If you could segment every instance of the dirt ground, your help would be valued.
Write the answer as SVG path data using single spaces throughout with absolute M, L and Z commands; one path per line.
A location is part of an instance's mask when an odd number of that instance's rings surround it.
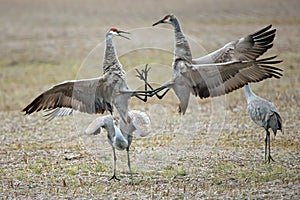
M 150 1 L 127 0 L 123 1 L 69 0 L 57 1 L 19 0 L 2 0 L 0 8 L 0 92 L 0 164 L 0 198 L 5 199 L 300 199 L 300 134 L 299 130 L 300 84 L 300 16 L 299 12 L 300 4 L 299 0 L 275 1 L 201 0 L 191 0 L 179 2 L 158 0 Z M 25 117 L 21 111 L 32 99 L 53 85 L 66 80 L 94 76 L 100 66 L 105 32 L 112 27 L 133 31 L 131 41 L 115 40 L 120 59 L 129 77 L 134 77 L 134 70 L 127 67 L 133 64 L 138 65 L 145 64 L 152 59 L 165 65 L 160 70 L 162 76 L 155 82 L 160 83 L 169 78 L 171 58 L 170 53 L 152 52 L 153 56 L 138 55 L 133 51 L 127 53 L 138 45 L 143 46 L 154 43 L 172 52 L 173 39 L 171 27 L 166 25 L 151 29 L 152 24 L 171 12 L 179 18 L 184 31 L 191 41 L 194 57 L 219 48 L 228 42 L 239 38 L 271 23 L 277 30 L 274 46 L 266 55 L 276 55 L 284 61 L 279 66 L 284 70 L 282 79 L 270 79 L 252 85 L 254 92 L 261 97 L 271 100 L 277 107 L 284 121 L 284 134 L 272 135 L 271 140 L 272 157 L 276 160 L 270 164 L 264 164 L 264 130 L 253 123 L 246 112 L 246 105 L 243 89 L 218 98 L 202 100 L 192 98 L 188 111 L 183 117 L 177 114 L 177 101 L 172 94 L 162 101 L 152 99 L 146 103 L 133 99 L 129 108 L 143 110 L 150 115 L 153 129 L 150 135 L 144 138 L 135 137 L 130 152 L 135 185 L 130 185 L 130 178 L 127 165 L 126 152 L 118 151 L 117 174 L 122 181 L 108 181 L 112 174 L 112 152 L 104 131 L 99 136 L 88 136 L 83 134 L 83 130 L 96 115 L 77 114 L 73 116 L 46 121 L 41 112 Z M 153 73 L 158 69 L 153 65 Z

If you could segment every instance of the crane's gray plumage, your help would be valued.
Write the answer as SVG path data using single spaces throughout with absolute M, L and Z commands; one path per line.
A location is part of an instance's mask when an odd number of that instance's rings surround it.
M 201 98 L 213 97 L 226 94 L 242 87 L 249 82 L 258 82 L 271 77 L 280 78 L 282 69 L 270 66 L 282 62 L 281 60 L 272 60 L 277 57 L 275 56 L 257 60 L 255 59 L 272 47 L 272 42 L 275 36 L 275 29 L 270 31 L 271 25 L 244 38 L 229 43 L 222 48 L 204 57 L 193 60 L 189 44 L 183 33 L 178 20 L 173 14 L 166 16 L 161 20 L 153 24 L 154 26 L 160 23 L 169 23 L 174 27 L 175 35 L 175 44 L 173 65 L 173 74 L 171 79 L 158 88 L 149 92 L 150 96 L 156 94 L 160 91 L 166 88 L 173 89 L 180 102 L 179 111 L 184 114 L 188 105 L 190 93 Z M 140 78 L 144 80 L 143 76 L 139 75 Z M 166 93 L 165 93 L 158 98 L 162 98 Z
M 194 58 L 192 62 L 195 64 L 214 63 L 219 63 L 233 61 L 237 60 L 241 61 L 248 60 L 253 60 L 264 54 L 267 50 L 273 47 L 273 41 L 275 37 L 276 29 L 269 30 L 272 28 L 272 25 L 269 25 L 256 32 L 245 37 L 243 37 L 238 40 L 229 42 L 221 48 L 209 54 L 199 58 L 195 59 Z
M 133 185 L 133 180 L 131 168 L 130 164 L 129 149 L 132 142 L 134 132 L 143 137 L 148 135 L 151 130 L 151 126 L 150 119 L 146 113 L 136 110 L 132 110 L 128 112 L 131 122 L 126 124 L 123 120 L 118 121 L 114 119 L 112 115 L 102 116 L 97 118 L 89 125 L 85 131 L 86 134 L 98 134 L 101 132 L 101 128 L 107 129 L 107 134 L 108 140 L 113 149 L 114 163 L 114 172 L 111 178 L 112 179 L 120 180 L 116 176 L 116 162 L 117 158 L 116 156 L 115 149 L 120 150 L 125 150 L 126 148 L 127 153 L 128 165 L 131 176 L 132 183 Z
M 123 69 L 118 59 L 115 47 L 114 47 L 112 39 L 114 35 L 128 38 L 120 33 L 126 33 L 115 28 L 111 28 L 106 34 L 106 44 L 103 65 L 103 69 L 104 73 L 101 77 L 89 79 L 66 81 L 54 86 L 41 94 L 22 110 L 26 114 L 30 114 L 42 110 L 53 111 L 47 114 L 48 118 L 52 119 L 57 116 L 63 116 L 71 114 L 75 110 L 87 113 L 103 113 L 106 111 L 113 112 L 113 105 L 116 107 L 121 117 L 125 121 L 127 121 L 128 110 L 128 106 L 131 96 L 135 96 L 143 100 L 140 96 L 145 96 L 145 92 L 141 91 L 131 91 L 127 84 L 125 71 Z
M 280 115 L 272 102 L 270 102 L 254 94 L 251 89 L 249 85 L 245 85 L 244 89 L 245 91 L 245 95 L 247 102 L 247 109 L 251 119 L 258 125 L 264 128 L 266 132 L 265 145 L 265 161 L 267 158 L 267 147 L 268 149 L 268 163 L 269 161 L 274 159 L 271 157 L 270 148 L 270 134 L 269 129 L 271 128 L 275 136 L 276 136 L 277 130 L 280 130 L 283 134 L 282 125 L 282 119 Z
M 53 119 L 57 117 L 62 117 L 67 116 L 73 114 L 74 110 L 71 108 L 57 108 L 54 110 L 46 110 L 47 113 L 43 116 L 47 118 L 45 119 L 51 121 Z

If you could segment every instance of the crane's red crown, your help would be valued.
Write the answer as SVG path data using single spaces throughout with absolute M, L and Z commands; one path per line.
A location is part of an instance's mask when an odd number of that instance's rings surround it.
M 118 32 L 118 29 L 116 28 L 112 28 L 109 30 L 116 32 Z

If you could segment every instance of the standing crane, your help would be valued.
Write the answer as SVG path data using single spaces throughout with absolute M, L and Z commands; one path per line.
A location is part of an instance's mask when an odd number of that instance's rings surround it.
M 125 124 L 123 120 L 119 120 L 111 115 L 102 116 L 97 118 L 89 125 L 85 131 L 85 134 L 91 135 L 92 134 L 99 134 L 102 128 L 106 129 L 109 144 L 112 146 L 114 162 L 113 169 L 113 176 L 109 179 L 121 180 L 116 177 L 116 162 L 117 158 L 116 156 L 115 149 L 120 150 L 125 150 L 126 148 L 127 153 L 127 157 L 129 170 L 131 177 L 131 183 L 134 184 L 133 179 L 130 162 L 129 149 L 132 142 L 133 137 L 133 133 L 135 132 L 142 137 L 146 136 L 150 133 L 151 129 L 150 119 L 146 113 L 136 110 L 129 111 L 129 116 L 131 120 L 130 123 Z
M 87 113 L 100 113 L 102 114 L 106 111 L 113 112 L 113 104 L 117 109 L 123 121 L 128 122 L 128 106 L 130 98 L 134 96 L 144 101 L 147 101 L 147 92 L 143 91 L 134 91 L 130 90 L 127 84 L 125 71 L 122 68 L 122 66 L 118 59 L 115 47 L 112 40 L 113 36 L 118 36 L 130 39 L 122 34 L 128 34 L 128 32 L 122 31 L 112 27 L 106 34 L 106 45 L 103 63 L 103 69 L 104 73 L 102 77 L 87 79 L 66 81 L 56 85 L 47 90 L 34 99 L 33 101 L 22 110 L 26 114 L 30 114 L 42 110 L 51 111 L 46 115 L 51 119 L 57 116 L 63 116 L 70 115 L 75 110 Z
M 270 160 L 274 161 L 272 157 L 271 158 L 270 145 L 270 134 L 269 129 L 271 128 L 275 136 L 276 136 L 277 130 L 279 130 L 283 133 L 284 133 L 282 129 L 282 119 L 280 115 L 272 102 L 270 102 L 258 96 L 253 93 L 250 87 L 247 83 L 244 87 L 246 100 L 247 100 L 247 109 L 251 119 L 258 125 L 264 128 L 266 132 L 265 145 L 265 161 L 269 160 L 268 161 L 270 164 Z M 268 157 L 267 156 L 267 150 L 268 152 Z
M 164 16 L 164 18 L 153 24 L 153 26 L 163 23 L 172 24 L 175 34 L 175 45 L 173 63 L 173 74 L 170 80 L 148 93 L 151 96 L 165 89 L 173 89 L 180 102 L 179 107 L 179 113 L 185 114 L 188 105 L 190 94 L 203 98 L 219 96 L 229 93 L 242 87 L 249 82 L 258 82 L 271 77 L 280 78 L 282 69 L 270 65 L 282 62 L 281 60 L 273 60 L 276 56 L 266 58 L 257 60 L 257 58 L 273 46 L 273 42 L 276 30 L 270 30 L 270 25 L 254 33 L 235 41 L 230 42 L 223 47 L 201 58 L 193 59 L 189 44 L 182 30 L 178 19 L 172 14 Z M 139 78 L 145 81 L 142 70 L 138 75 Z M 161 95 L 156 95 L 161 99 L 169 91 L 167 90 Z M 147 85 L 152 88 L 150 84 Z

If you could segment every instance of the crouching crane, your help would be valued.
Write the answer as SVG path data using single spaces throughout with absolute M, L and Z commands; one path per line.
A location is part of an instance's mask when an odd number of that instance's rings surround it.
M 116 175 L 116 164 L 117 158 L 116 154 L 115 149 L 120 150 L 125 150 L 126 148 L 127 154 L 128 166 L 131 178 L 131 183 L 134 184 L 130 161 L 129 150 L 133 137 L 133 133 L 135 132 L 142 137 L 146 136 L 150 133 L 151 129 L 150 119 L 146 113 L 136 110 L 129 111 L 129 116 L 132 122 L 125 124 L 123 120 L 119 120 L 111 115 L 102 116 L 97 118 L 89 125 L 85 131 L 85 134 L 91 135 L 92 134 L 99 134 L 102 128 L 106 129 L 109 144 L 112 146 L 114 163 L 113 168 L 113 175 L 110 179 L 120 180 Z

